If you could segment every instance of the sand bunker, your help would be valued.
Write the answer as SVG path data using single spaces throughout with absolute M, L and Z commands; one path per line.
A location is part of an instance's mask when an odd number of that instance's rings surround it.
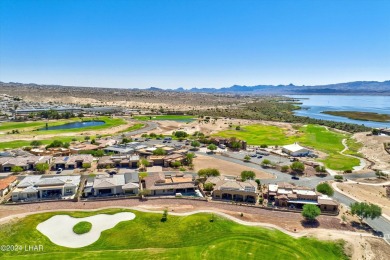
M 95 242 L 100 238 L 101 232 L 112 228 L 120 222 L 125 221 L 132 220 L 135 218 L 135 214 L 128 212 L 121 213 L 118 213 L 113 215 L 103 214 L 82 218 L 76 218 L 66 215 L 56 215 L 38 225 L 36 229 L 49 238 L 51 242 L 61 246 L 72 248 L 78 248 L 87 246 Z M 92 224 L 91 230 L 87 233 L 79 235 L 73 232 L 73 226 L 82 221 L 86 221 Z

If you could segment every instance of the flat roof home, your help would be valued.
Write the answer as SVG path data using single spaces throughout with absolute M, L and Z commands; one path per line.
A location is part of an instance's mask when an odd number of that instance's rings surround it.
M 115 174 L 108 176 L 97 176 L 93 181 L 91 193 L 85 195 L 104 196 L 114 195 L 129 194 L 138 194 L 139 187 L 139 183 L 138 172 L 128 172 L 130 173 L 119 174 Z
M 14 186 L 17 182 L 17 177 L 15 176 L 9 176 L 3 179 L 0 179 L 0 197 L 2 197 L 6 195 Z
M 275 205 L 281 207 L 287 207 L 300 209 L 306 204 L 311 204 L 316 205 L 323 211 L 331 211 L 333 212 L 338 210 L 338 203 L 331 198 L 327 196 L 317 192 L 313 189 L 306 187 L 302 187 L 296 186 L 292 184 L 283 182 L 278 184 L 269 184 L 268 186 L 267 197 L 269 202 L 275 202 Z
M 105 168 L 110 167 L 108 168 L 116 167 L 120 168 L 121 167 L 133 168 L 137 168 L 137 164 L 140 159 L 141 158 L 137 155 L 117 155 L 113 156 L 104 156 L 99 159 L 98 164 L 98 168 Z
M 194 194 L 198 188 L 194 175 L 187 173 L 166 173 L 159 172 L 161 173 L 148 173 L 148 176 L 144 177 L 141 181 L 143 185 L 143 188 L 150 191 L 150 195 L 154 196 L 169 195 L 175 195 L 176 193 L 180 193 L 184 195 L 187 194 Z
M 305 156 L 309 155 L 311 151 L 308 149 L 299 145 L 298 143 L 293 143 L 295 144 L 287 145 L 283 146 L 282 149 L 283 152 L 292 156 L 296 157 L 301 156 Z
M 51 156 L 29 156 L 25 157 L 0 157 L 0 172 L 10 172 L 12 168 L 12 167 L 16 166 L 20 167 L 24 170 L 35 170 L 36 165 L 40 163 L 46 163 L 50 164 L 53 157 Z
M 16 202 L 19 201 L 48 200 L 63 199 L 73 199 L 76 192 L 79 186 L 80 180 L 80 175 L 72 176 L 51 176 L 33 175 L 31 176 L 26 176 L 17 186 L 12 192 L 12 201 Z
M 91 164 L 92 163 L 94 159 L 92 155 L 88 154 L 79 154 L 81 155 L 76 155 L 61 157 L 56 157 L 54 161 L 54 168 L 57 169 L 61 168 L 64 169 L 71 169 L 82 168 L 83 163 L 87 163 Z
M 106 153 L 123 154 L 130 154 L 134 153 L 134 148 L 130 146 L 124 145 L 114 145 L 112 146 L 111 146 L 104 148 L 104 152 Z
M 256 203 L 258 196 L 258 184 L 252 180 L 248 180 L 244 182 L 223 179 L 216 183 L 212 195 L 213 199 L 217 199 L 233 201 L 239 201 L 251 203 Z M 212 183 L 215 181 L 214 177 L 212 180 L 208 181 Z

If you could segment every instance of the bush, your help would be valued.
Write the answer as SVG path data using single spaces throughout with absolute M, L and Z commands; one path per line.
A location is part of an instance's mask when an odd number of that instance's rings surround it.
M 315 167 L 316 172 L 321 173 L 325 173 L 326 172 L 326 168 L 323 166 L 319 166 Z
M 23 168 L 19 166 L 12 166 L 11 168 L 11 172 L 15 173 L 19 173 L 23 171 Z
M 284 172 L 288 172 L 289 168 L 289 166 L 288 165 L 284 165 L 281 167 L 281 171 Z
M 341 181 L 345 178 L 341 175 L 336 175 L 335 174 L 334 179 L 338 181 Z
M 80 235 L 81 234 L 87 233 L 91 230 L 92 226 L 91 222 L 83 221 L 78 223 L 73 227 L 73 232 Z
M 157 148 L 157 149 L 153 151 L 153 155 L 165 155 L 166 153 L 166 151 L 165 150 L 161 148 Z
M 268 145 L 264 144 L 261 144 L 260 147 L 263 148 L 268 148 Z
M 252 158 L 248 155 L 247 154 L 244 158 L 244 161 L 249 162 L 251 159 Z
M 171 166 L 175 168 L 177 168 L 181 166 L 182 165 L 180 161 L 175 161 L 171 163 Z
M 322 183 L 317 185 L 316 190 L 321 193 L 326 195 L 331 196 L 334 194 L 334 191 L 332 187 L 327 183 Z
M 40 141 L 35 140 L 31 142 L 30 145 L 34 147 L 37 147 L 42 145 L 42 142 Z
M 174 131 L 174 136 L 178 138 L 185 138 L 189 135 L 185 132 L 183 131 L 176 131 L 175 133 Z

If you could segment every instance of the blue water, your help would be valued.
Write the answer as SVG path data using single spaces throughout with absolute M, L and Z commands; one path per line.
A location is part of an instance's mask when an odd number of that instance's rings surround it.
M 88 121 L 84 122 L 77 122 L 69 123 L 61 125 L 54 126 L 50 126 L 50 122 L 48 128 L 42 128 L 38 130 L 58 130 L 69 129 L 82 128 L 87 127 L 104 125 L 106 123 L 103 121 Z
M 292 97 L 298 99 L 303 103 L 300 110 L 295 111 L 295 114 L 299 116 L 305 116 L 317 119 L 330 120 L 334 121 L 358 124 L 362 124 L 369 127 L 390 127 L 390 122 L 380 122 L 355 120 L 344 117 L 325 114 L 321 113 L 323 111 L 352 111 L 371 112 L 383 114 L 390 114 L 390 96 L 358 96 L 326 95 L 288 95 L 288 97 Z

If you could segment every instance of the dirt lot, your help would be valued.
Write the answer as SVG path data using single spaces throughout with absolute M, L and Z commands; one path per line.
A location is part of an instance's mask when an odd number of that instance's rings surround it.
M 390 142 L 390 136 L 367 136 L 367 133 L 358 133 L 353 136 L 358 142 L 362 142 L 363 146 L 360 152 L 364 154 L 367 158 L 375 163 L 374 169 L 386 170 L 390 170 L 390 155 L 385 150 L 383 144 Z
M 337 183 L 337 187 L 342 190 L 342 191 L 351 195 L 359 200 L 373 203 L 378 205 L 382 207 L 383 213 L 390 216 L 390 199 L 386 197 L 386 192 L 384 187 L 382 186 L 365 185 L 359 184 Z
M 199 155 L 193 160 L 194 166 L 194 170 L 197 171 L 203 168 L 215 168 L 219 170 L 222 175 L 228 175 L 239 176 L 242 171 L 247 170 L 254 171 L 256 175 L 257 178 L 262 179 L 273 179 L 274 177 L 273 175 L 268 173 L 245 166 L 223 160 L 210 157 L 201 155 Z

